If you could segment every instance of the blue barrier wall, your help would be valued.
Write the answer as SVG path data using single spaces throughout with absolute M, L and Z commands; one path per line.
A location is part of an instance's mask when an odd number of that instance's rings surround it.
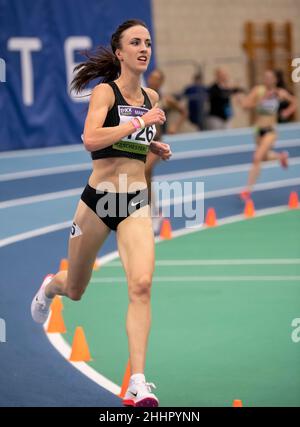
M 2 67 L 0 87 L 0 151 L 24 148 L 30 148 L 79 143 L 88 104 L 88 97 L 74 98 L 68 92 L 74 66 L 85 59 L 78 52 L 101 45 L 108 45 L 111 34 L 121 22 L 127 19 L 136 18 L 144 20 L 151 31 L 151 0 L 4 0 L 0 0 L 0 55 Z M 154 54 L 149 69 L 153 67 Z M 3 68 L 4 60 L 6 67 L 5 74 Z M 6 77 L 5 83 L 3 77 L 4 73 Z

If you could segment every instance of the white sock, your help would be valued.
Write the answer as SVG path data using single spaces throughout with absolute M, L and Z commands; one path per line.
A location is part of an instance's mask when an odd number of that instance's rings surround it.
M 136 373 L 138 374 L 133 374 L 130 378 L 130 383 L 141 382 L 145 382 L 145 375 L 141 373 Z

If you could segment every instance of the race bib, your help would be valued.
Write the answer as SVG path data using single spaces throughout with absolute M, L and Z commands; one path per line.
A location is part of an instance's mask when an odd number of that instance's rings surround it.
M 136 153 L 141 154 L 147 154 L 149 145 L 153 140 L 156 134 L 156 129 L 155 125 L 151 125 L 143 129 L 140 129 L 131 134 L 126 137 L 122 138 L 122 140 L 114 144 L 113 143 L 113 148 L 118 150 Z M 124 106 L 118 105 L 118 112 L 120 120 L 120 125 L 126 123 L 130 121 L 135 117 L 144 115 L 149 109 L 141 107 Z

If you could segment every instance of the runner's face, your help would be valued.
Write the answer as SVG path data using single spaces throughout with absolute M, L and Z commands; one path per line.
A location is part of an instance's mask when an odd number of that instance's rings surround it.
M 264 81 L 265 85 L 269 88 L 274 88 L 276 86 L 276 82 L 277 82 L 275 74 L 271 71 L 266 71 L 264 75 Z
M 151 38 L 149 32 L 145 27 L 141 26 L 134 26 L 124 31 L 122 35 L 121 42 L 121 48 L 116 50 L 116 54 L 122 64 L 129 68 L 133 70 L 141 73 L 145 72 L 149 64 L 151 56 Z

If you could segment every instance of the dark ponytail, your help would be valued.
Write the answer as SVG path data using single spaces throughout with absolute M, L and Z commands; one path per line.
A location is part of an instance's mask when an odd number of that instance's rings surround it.
M 101 46 L 96 49 L 94 53 L 86 51 L 82 53 L 89 59 L 87 61 L 79 64 L 74 68 L 74 72 L 77 72 L 71 84 L 71 90 L 75 90 L 77 94 L 78 93 L 87 86 L 89 82 L 97 78 L 101 78 L 101 82 L 106 82 L 111 81 L 117 78 L 120 73 L 120 64 L 117 58 L 110 49 Z
M 93 80 L 99 78 L 101 82 L 109 82 L 115 80 L 120 75 L 121 69 L 120 63 L 115 53 L 121 46 L 122 33 L 129 28 L 140 25 L 147 28 L 146 24 L 142 21 L 134 19 L 126 21 L 118 27 L 111 37 L 111 44 L 110 48 L 99 46 L 94 53 L 86 51 L 81 53 L 89 59 L 87 61 L 79 64 L 73 69 L 76 74 L 71 83 L 71 92 L 73 89 L 77 93 L 83 89 Z

